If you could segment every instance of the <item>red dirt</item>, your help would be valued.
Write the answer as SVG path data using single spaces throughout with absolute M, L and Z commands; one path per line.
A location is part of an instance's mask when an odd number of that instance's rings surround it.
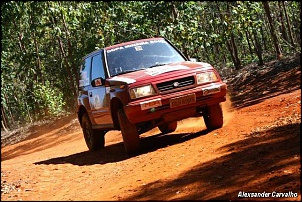
M 74 201 L 89 200 L 107 201 L 112 200 L 133 201 L 154 200 L 282 200 L 301 201 L 300 180 L 301 167 L 300 160 L 301 91 L 300 84 L 300 66 L 284 72 L 280 72 L 271 75 L 266 73 L 266 80 L 261 83 L 261 75 L 255 82 L 251 79 L 245 84 L 246 78 L 240 80 L 241 85 L 235 86 L 235 80 L 229 83 L 230 98 L 223 104 L 224 118 L 224 126 L 218 130 L 207 131 L 202 118 L 191 118 L 179 122 L 177 130 L 170 134 L 161 134 L 159 130 L 155 129 L 142 135 L 143 151 L 133 157 L 125 154 L 120 131 L 111 131 L 106 134 L 106 146 L 104 150 L 93 152 L 89 152 L 85 144 L 81 129 L 74 114 L 50 123 L 32 127 L 29 135 L 25 140 L 11 145 L 7 145 L 1 148 L 1 200 L 15 201 L 20 200 L 70 200 Z M 267 193 L 271 197 L 259 198 L 239 197 L 239 192 L 252 193 Z M 293 193 L 292 198 L 276 197 L 275 193 Z

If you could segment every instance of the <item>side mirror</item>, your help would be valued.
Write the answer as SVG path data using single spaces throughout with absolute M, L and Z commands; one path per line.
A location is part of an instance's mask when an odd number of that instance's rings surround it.
M 190 61 L 194 62 L 198 62 L 197 58 L 189 58 Z
M 100 77 L 101 78 L 96 78 L 91 81 L 91 85 L 94 87 L 101 86 L 105 84 L 105 79 L 104 79 Z

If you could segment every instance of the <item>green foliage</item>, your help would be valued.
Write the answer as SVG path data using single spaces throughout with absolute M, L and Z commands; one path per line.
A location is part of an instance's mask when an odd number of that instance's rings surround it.
M 1 73 L 1 103 L 4 109 L 5 116 L 9 117 L 9 121 L 30 121 L 36 117 L 42 117 L 48 115 L 56 115 L 60 112 L 74 110 L 77 86 L 78 68 L 82 57 L 90 52 L 103 47 L 130 40 L 158 36 L 166 37 L 188 56 L 197 58 L 201 61 L 209 62 L 216 66 L 234 68 L 234 62 L 229 48 L 231 36 L 233 36 L 238 55 L 243 65 L 258 60 L 255 47 L 255 41 L 258 40 L 261 45 L 264 59 L 270 59 L 274 52 L 274 48 L 270 34 L 267 18 L 261 2 L 251 1 L 220 2 L 216 1 L 173 1 L 169 2 L 161 1 L 99 1 L 93 2 L 79 1 L 24 1 L 9 1 L 1 4 L 1 28 L 2 32 Z M 300 51 L 301 3 L 297 1 L 286 1 L 285 4 L 287 12 L 295 46 L 281 37 L 280 10 L 277 2 L 269 2 L 280 45 L 284 54 L 290 54 Z
M 57 116 L 63 113 L 64 111 L 64 105 L 66 104 L 63 100 L 63 94 L 59 89 L 52 85 L 51 85 L 49 81 L 46 81 L 44 86 L 40 83 L 35 83 L 33 92 L 34 98 L 35 103 L 39 112 L 39 114 L 38 115 L 42 117 L 47 116 Z

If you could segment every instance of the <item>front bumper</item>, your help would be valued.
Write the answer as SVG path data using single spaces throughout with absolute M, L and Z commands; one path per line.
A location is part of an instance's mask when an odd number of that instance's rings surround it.
M 211 84 L 202 86 L 198 86 L 194 88 L 189 89 L 168 94 L 160 95 L 138 100 L 128 103 L 124 108 L 126 114 L 130 122 L 133 124 L 154 120 L 171 121 L 176 121 L 194 116 L 198 112 L 198 108 L 215 104 L 226 101 L 226 95 L 227 87 L 225 83 L 221 82 L 219 83 Z

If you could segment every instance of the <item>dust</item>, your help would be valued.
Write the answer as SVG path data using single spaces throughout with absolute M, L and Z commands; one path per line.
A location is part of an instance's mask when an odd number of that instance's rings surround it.
M 178 126 L 176 131 L 174 132 L 186 132 L 184 131 L 197 132 L 207 128 L 206 127 L 204 123 L 203 117 L 192 117 L 194 118 L 189 118 L 179 121 L 178 122 Z M 229 94 L 227 94 L 226 97 L 226 101 L 221 103 L 223 114 L 224 123 L 223 126 L 227 125 L 232 118 L 233 116 L 232 105 L 231 100 Z
M 226 101 L 222 103 L 222 107 L 223 115 L 224 122 L 223 126 L 227 125 L 232 118 L 233 116 L 232 104 L 231 101 L 230 96 L 227 92 L 226 99 Z
M 179 133 L 190 132 L 192 133 L 201 131 L 206 129 L 205 123 L 204 122 L 203 117 L 193 117 L 185 119 L 178 121 L 178 125 L 176 131 L 172 133 Z M 222 108 L 223 112 L 223 116 L 224 122 L 223 126 L 227 125 L 232 118 L 233 116 L 232 105 L 231 100 L 229 95 L 227 93 L 226 100 L 226 101 L 221 103 Z M 143 136 L 151 136 L 160 133 L 159 129 L 157 128 L 155 128 L 150 131 L 146 132 Z
M 191 117 L 193 118 L 189 118 L 179 121 L 178 122 L 178 126 L 176 131 L 174 132 L 192 132 L 192 133 L 200 131 L 204 129 L 206 129 L 206 127 L 203 120 L 203 117 Z

